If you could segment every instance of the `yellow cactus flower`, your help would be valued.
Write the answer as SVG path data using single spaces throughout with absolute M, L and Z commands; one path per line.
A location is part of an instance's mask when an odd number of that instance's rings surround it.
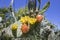
M 26 17 L 21 17 L 20 21 L 23 23 L 26 23 L 28 21 L 29 17 L 30 16 L 24 16 Z
M 12 24 L 12 30 L 17 30 L 18 25 L 16 24 Z
M 31 18 L 28 16 L 24 16 L 26 17 L 21 17 L 20 21 L 23 23 L 29 22 L 27 23 L 33 24 L 37 21 L 36 20 L 35 18 Z
M 28 22 L 31 24 L 34 24 L 36 21 L 36 19 L 34 18 L 30 18 Z
M 26 22 L 24 17 L 21 17 L 20 21 L 23 23 L 25 23 Z
M 29 16 L 25 16 L 25 21 L 27 22 L 30 17 Z

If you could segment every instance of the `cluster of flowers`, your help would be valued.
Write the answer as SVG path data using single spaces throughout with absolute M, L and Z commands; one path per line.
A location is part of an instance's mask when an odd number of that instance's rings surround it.
M 36 18 L 31 18 L 28 16 L 24 16 L 26 17 L 21 17 L 20 21 L 23 23 L 27 23 L 27 22 L 31 24 L 34 24 L 36 22 Z
M 27 33 L 29 30 L 30 28 L 31 30 L 30 25 L 30 24 L 33 25 L 37 22 L 41 22 L 43 18 L 43 16 L 42 15 L 38 15 L 34 18 L 28 16 L 20 17 L 22 18 L 18 21 L 22 22 L 21 30 L 23 33 Z M 12 30 L 17 30 L 18 24 L 13 24 L 12 26 Z

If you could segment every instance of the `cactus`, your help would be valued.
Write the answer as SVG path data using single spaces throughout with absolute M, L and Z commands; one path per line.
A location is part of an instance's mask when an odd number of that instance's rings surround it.
M 56 38 L 60 38 L 58 36 L 60 34 L 55 32 L 53 29 L 55 28 L 55 25 L 52 24 L 52 23 L 49 22 L 48 20 L 44 17 L 44 15 L 43 15 L 45 11 L 49 8 L 50 5 L 50 1 L 48 0 L 48 2 L 45 4 L 45 6 L 44 5 L 42 9 L 40 9 L 41 0 L 35 0 L 35 1 L 32 1 L 35 2 L 35 4 L 33 4 L 33 7 L 29 7 L 30 5 L 32 5 L 32 4 L 29 5 L 29 3 L 28 3 L 28 6 L 25 7 L 25 8 L 22 8 L 18 10 L 18 12 L 15 15 L 18 20 L 16 21 L 10 19 L 6 21 L 6 23 L 5 24 L 7 24 L 7 27 L 4 28 L 0 30 L 0 37 L 1 37 L 1 40 L 18 40 L 19 37 L 21 40 L 56 40 Z M 2 9 L 2 10 L 0 10 L 2 13 L 7 13 L 7 12 L 11 13 L 12 11 L 11 9 L 13 9 L 13 8 L 10 9 L 10 8 L 7 8 L 7 9 Z M 38 3 L 39 3 L 38 8 L 36 7 L 36 1 L 38 1 Z M 2 16 L 2 17 L 5 16 L 5 14 L 2 14 L 0 16 Z M 25 24 L 25 26 L 22 27 L 23 24 Z M 41 16 L 37 16 L 37 15 L 41 15 Z M 18 26 L 16 27 L 16 23 Z M 28 31 L 26 32 L 26 28 Z M 31 0 L 28 0 L 32 2 Z M 13 23 L 10 23 L 12 21 Z M 31 10 L 30 8 L 32 8 Z M 36 18 L 36 16 L 38 17 Z M 39 22 L 37 20 L 39 20 Z M 22 22 L 22 21 L 24 21 Z M 21 29 L 21 28 L 23 28 Z M 15 29 L 13 30 L 13 29 Z M 22 32 L 22 31 L 24 31 Z M 23 32 L 25 32 L 23 33 Z M 14 12 L 14 11 L 13 11 Z M 12 16 L 12 15 L 11 15 Z M 10 17 L 11 18 L 11 17 Z M 12 18 L 13 19 L 13 18 Z M 14 22 L 13 21 L 14 21 Z M 32 24 L 33 23 L 33 24 Z M 14 25 L 13 24 L 14 24 Z M 4 39 L 3 39 L 4 38 Z

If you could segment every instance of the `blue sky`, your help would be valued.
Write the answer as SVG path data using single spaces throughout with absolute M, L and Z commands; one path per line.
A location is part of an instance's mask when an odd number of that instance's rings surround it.
M 58 29 L 60 29 L 60 0 L 50 0 L 51 4 L 49 8 L 45 13 L 45 17 L 52 23 L 56 25 L 57 25 Z M 26 0 L 14 0 L 14 4 L 13 7 L 16 11 L 20 8 L 26 7 L 24 6 L 26 5 L 28 1 Z M 6 7 L 10 7 L 9 6 L 11 0 L 0 0 L 0 8 Z M 42 9 L 43 6 L 48 0 L 42 0 L 41 7 Z

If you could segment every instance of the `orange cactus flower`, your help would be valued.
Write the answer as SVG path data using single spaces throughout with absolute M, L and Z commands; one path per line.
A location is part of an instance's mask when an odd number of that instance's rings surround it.
M 43 15 L 38 15 L 36 16 L 37 22 L 41 22 L 43 19 Z
M 30 29 L 28 25 L 26 24 L 22 24 L 22 25 L 21 29 L 23 33 L 27 33 L 29 30 Z

